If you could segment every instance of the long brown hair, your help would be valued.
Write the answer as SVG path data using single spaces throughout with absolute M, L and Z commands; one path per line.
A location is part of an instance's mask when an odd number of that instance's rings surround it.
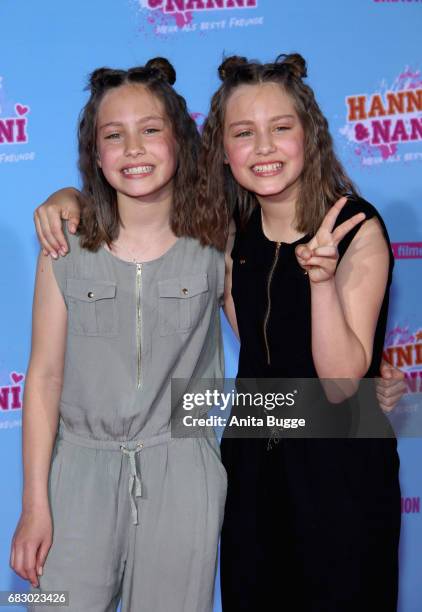
M 255 194 L 242 187 L 234 178 L 228 165 L 224 163 L 223 135 L 226 104 L 232 92 L 240 85 L 249 84 L 278 83 L 292 99 L 305 134 L 304 149 L 304 162 L 298 199 L 296 206 L 296 229 L 301 232 L 314 234 L 318 228 L 327 210 L 341 195 L 357 195 L 357 191 L 335 154 L 327 122 L 316 101 L 313 90 L 303 81 L 307 74 L 305 61 L 300 54 L 279 55 L 274 63 L 261 64 L 255 61 L 250 62 L 244 57 L 233 56 L 226 59 L 219 67 L 219 74 L 222 84 L 212 98 L 209 113 L 204 125 L 202 140 L 203 147 L 200 164 L 200 197 L 205 201 L 212 201 L 219 209 L 226 203 L 231 215 L 237 207 L 241 225 L 245 224 L 258 202 Z
M 194 121 L 188 112 L 186 101 L 172 87 L 176 79 L 176 74 L 172 65 L 164 58 L 153 58 L 144 66 L 123 70 L 99 68 L 90 75 L 89 82 L 90 97 L 80 116 L 78 131 L 79 153 L 79 168 L 82 179 L 82 209 L 79 233 L 82 247 L 96 252 L 103 243 L 110 245 L 118 237 L 120 225 L 116 191 L 106 180 L 97 162 L 96 135 L 98 109 L 106 91 L 127 84 L 140 84 L 144 86 L 162 102 L 171 125 L 179 149 L 177 169 L 174 179 L 173 201 L 170 216 L 170 225 L 175 235 L 196 238 L 204 245 L 210 245 L 223 249 L 224 223 L 216 207 L 204 206 L 197 200 L 198 160 L 200 148 L 200 137 Z

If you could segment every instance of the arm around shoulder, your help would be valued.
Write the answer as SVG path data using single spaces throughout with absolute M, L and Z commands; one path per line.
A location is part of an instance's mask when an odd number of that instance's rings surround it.
M 80 212 L 81 206 L 79 198 L 80 192 L 71 186 L 60 190 L 52 194 L 43 204 L 36 208 L 34 215 L 34 221 L 38 238 L 42 247 L 44 255 L 50 255 L 56 259 L 60 255 L 64 256 L 68 250 L 68 245 L 62 227 L 62 220 L 67 220 L 70 233 L 75 233 L 80 221 Z
M 223 307 L 225 315 L 237 338 L 239 338 L 239 334 L 234 303 L 231 291 L 232 287 L 232 275 L 233 261 L 231 255 L 234 243 L 236 232 L 236 227 L 234 221 L 231 220 L 229 228 L 229 233 L 225 251 L 225 272 L 224 295 L 224 303 Z

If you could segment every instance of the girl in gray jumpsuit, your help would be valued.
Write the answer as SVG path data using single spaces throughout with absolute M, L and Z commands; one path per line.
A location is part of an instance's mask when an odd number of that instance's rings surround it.
M 58 432 L 52 458 L 48 489 L 54 535 L 39 581 L 41 590 L 69 590 L 71 612 L 103 612 L 115 610 L 121 598 L 123 612 L 211 612 L 218 542 L 226 494 L 226 474 L 221 462 L 215 437 L 171 438 L 171 378 L 183 379 L 186 392 L 195 378 L 223 378 L 223 358 L 218 305 L 224 288 L 224 256 L 215 247 L 219 239 L 200 233 L 194 201 L 185 203 L 186 194 L 174 194 L 174 206 L 180 208 L 170 221 L 176 239 L 160 257 L 141 263 L 119 258 L 103 244 L 119 234 L 112 228 L 104 241 L 97 237 L 105 222 L 98 210 L 96 184 L 87 170 L 85 143 L 88 126 L 90 104 L 98 109 L 105 94 L 118 86 L 124 95 L 131 86 L 146 88 L 162 102 L 172 123 L 172 106 L 185 123 L 185 142 L 178 142 L 179 150 L 175 173 L 189 179 L 182 156 L 193 156 L 197 147 L 196 130 L 183 101 L 169 85 L 168 63 L 153 60 L 143 68 L 126 71 L 98 70 L 91 76 L 91 97 L 83 113 L 80 128 L 80 160 L 86 200 L 81 238 L 68 234 L 69 256 L 53 262 L 53 272 L 67 309 L 67 330 Z M 17 559 L 23 546 L 22 523 L 14 535 L 12 565 L 22 575 Z M 127 173 L 148 172 L 131 164 L 122 171 Z M 117 208 L 121 203 L 119 186 L 125 179 L 116 178 Z M 183 205 L 192 207 L 190 216 L 183 216 Z M 180 135 L 178 125 L 171 125 L 175 139 Z M 132 181 L 124 197 L 131 195 Z M 156 133 L 150 128 L 146 137 Z

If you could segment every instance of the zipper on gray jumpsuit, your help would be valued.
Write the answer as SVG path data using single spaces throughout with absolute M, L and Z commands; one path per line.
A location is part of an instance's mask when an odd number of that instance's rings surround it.
M 141 331 L 142 333 L 141 325 L 141 292 L 142 270 L 142 263 L 137 263 L 136 266 L 136 332 L 137 354 L 137 388 L 140 388 L 141 384 Z

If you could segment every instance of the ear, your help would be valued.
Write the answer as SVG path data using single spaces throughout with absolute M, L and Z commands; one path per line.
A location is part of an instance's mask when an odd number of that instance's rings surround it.
M 224 155 L 223 162 L 225 164 L 229 164 L 229 161 L 226 153 L 224 151 Z
M 96 160 L 98 167 L 102 168 L 101 160 L 98 152 L 96 152 Z

